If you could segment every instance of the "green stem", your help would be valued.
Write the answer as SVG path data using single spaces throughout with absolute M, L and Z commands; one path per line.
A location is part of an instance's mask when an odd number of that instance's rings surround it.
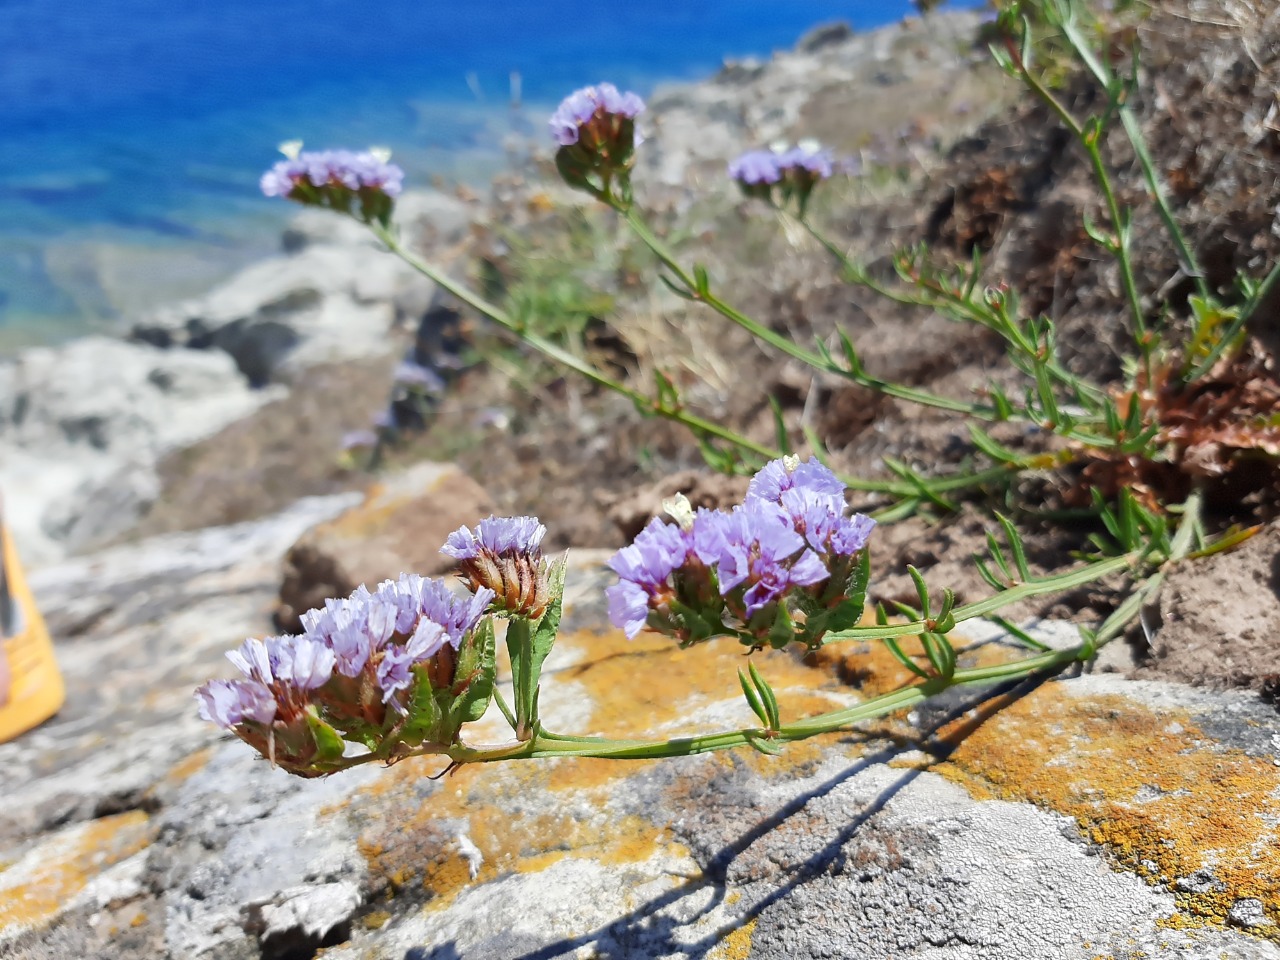
M 675 409 L 656 403 L 647 395 L 601 373 L 584 360 L 516 323 L 502 309 L 487 301 L 434 266 L 420 259 L 403 247 L 391 230 L 378 224 L 371 224 L 371 229 L 394 255 L 445 290 L 512 333 L 543 355 L 572 370 L 598 385 L 628 398 L 640 409 L 682 424 L 697 433 L 713 437 L 767 459 L 782 457 L 782 452 L 754 441 L 713 422 L 679 409 Z
M 1103 196 L 1115 235 L 1115 243 L 1106 245 L 1117 261 L 1134 328 L 1135 339 L 1143 357 L 1144 367 L 1149 379 L 1151 370 L 1151 344 L 1148 337 L 1146 324 L 1129 248 L 1129 234 L 1110 174 L 1102 157 L 1099 135 L 1088 133 L 1064 105 L 1030 72 L 1014 42 L 1008 41 L 1008 50 L 1011 60 L 1024 84 L 1048 106 L 1084 148 Z
M 1131 568 L 1139 555 L 1135 553 L 1098 561 L 1062 574 L 1016 584 L 1001 592 L 985 599 L 957 607 L 951 612 L 956 623 L 985 616 L 1014 602 L 1033 597 L 1067 590 Z M 828 634 L 824 643 L 858 640 L 868 641 L 888 637 L 913 635 L 935 628 L 922 619 L 899 624 L 863 626 Z
M 682 267 L 669 247 L 656 236 L 632 205 L 618 210 L 637 236 L 679 280 L 691 298 L 705 304 L 755 337 L 787 355 L 817 370 L 835 375 L 894 397 L 927 406 L 990 421 L 1000 420 L 1001 416 L 995 408 L 952 399 L 874 378 L 862 372 L 849 370 L 830 361 L 821 355 L 805 349 L 787 337 L 752 319 L 698 284 L 697 279 Z
M 756 442 L 729 429 L 681 409 L 665 406 L 646 395 L 600 373 L 584 360 L 533 333 L 511 319 L 502 309 L 486 300 L 433 265 L 419 258 L 404 247 L 391 229 L 372 223 L 371 229 L 393 254 L 414 269 L 545 356 L 575 371 L 598 385 L 628 398 L 640 409 L 683 425 L 697 434 L 710 436 L 767 460 L 779 459 L 785 452 Z M 918 492 L 910 483 L 873 480 L 843 475 L 841 479 L 850 489 L 900 498 L 914 497 Z M 1010 471 L 1004 466 L 984 471 L 947 478 L 936 483 L 938 490 L 962 489 L 1007 477 Z
M 1044 366 L 1055 379 L 1084 399 L 1099 403 L 1106 393 L 1098 387 L 1083 380 L 1057 363 L 1040 360 L 1038 351 L 1014 325 L 1002 322 L 996 313 L 983 305 L 943 288 L 934 288 L 932 297 L 915 296 L 898 291 L 879 282 L 820 231 L 806 218 L 797 218 L 781 208 L 776 209 L 801 225 L 840 265 L 852 282 L 898 304 L 934 310 L 958 320 L 970 320 L 999 333 L 1015 349 Z M 1015 418 L 1029 420 L 1024 415 Z
M 1212 294 L 1204 273 L 1184 233 L 1173 215 L 1161 177 L 1148 148 L 1138 119 L 1132 108 L 1119 97 L 1112 95 L 1117 79 L 1095 54 L 1076 25 L 1074 10 L 1069 6 L 1060 11 L 1057 25 L 1080 60 L 1116 103 L 1122 124 L 1155 202 L 1158 214 L 1175 246 L 1183 271 L 1192 279 L 1201 298 L 1208 299 Z

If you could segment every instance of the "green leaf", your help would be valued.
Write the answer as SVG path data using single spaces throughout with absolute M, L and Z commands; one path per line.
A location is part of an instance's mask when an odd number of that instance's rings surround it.
M 917 568 L 909 564 L 907 569 L 916 589 L 920 604 L 920 619 L 928 619 L 932 616 L 929 591 L 922 575 Z
M 345 749 L 344 741 L 332 727 L 319 718 L 315 706 L 310 706 L 304 712 L 305 722 L 314 740 L 317 752 L 315 760 L 322 762 L 327 762 L 339 759 L 343 756 Z
M 903 650 L 897 638 L 891 637 L 885 637 L 883 642 L 892 655 L 909 671 L 923 679 L 929 679 L 929 674 L 912 660 Z
M 751 709 L 765 726 L 771 729 L 769 715 L 763 704 L 757 691 L 745 673 L 739 668 L 738 675 L 744 696 Z
M 996 516 L 1004 531 L 1021 581 L 1028 582 L 1032 579 L 1022 540 L 1013 522 L 1008 518 L 997 512 Z
M 747 735 L 746 739 L 748 743 L 752 748 L 765 755 L 770 756 L 776 756 L 781 754 L 781 748 L 766 738 L 751 735 Z
M 461 683 L 465 683 L 464 689 L 454 697 L 449 708 L 450 723 L 457 728 L 464 723 L 478 720 L 484 715 L 493 696 L 496 667 L 495 635 L 492 618 L 486 616 L 464 641 L 458 653 L 455 688 Z
M 780 713 L 776 696 L 772 688 L 759 672 L 754 663 L 749 663 L 751 678 L 759 695 L 767 715 L 766 719 L 769 730 L 776 730 L 780 728 Z
M 968 427 L 971 438 L 975 446 L 989 457 L 999 463 L 1012 464 L 1020 464 L 1023 459 L 1022 455 L 998 443 L 985 431 L 976 425 L 971 423 Z M 1007 397 L 1004 402 L 1008 404 Z
M 437 741 L 444 718 L 428 674 L 425 664 L 416 664 L 410 669 L 415 679 L 407 706 L 407 713 L 400 727 L 397 739 L 411 746 L 430 740 Z M 392 744 L 384 743 L 383 748 L 384 753 Z
M 697 294 L 701 298 L 705 298 L 709 296 L 710 292 L 710 285 L 708 273 L 704 265 L 696 263 L 693 267 L 694 282 L 695 284 L 694 288 Z
M 784 454 L 792 454 L 792 449 L 781 406 L 776 397 L 770 393 L 768 399 L 774 420 L 777 449 Z
M 541 618 L 535 624 L 517 617 L 509 622 L 505 639 L 512 667 L 518 738 L 525 739 L 530 736 L 538 719 L 537 694 L 542 666 L 556 639 L 562 612 L 564 564 L 552 565 L 550 589 L 554 598 Z
M 659 280 L 674 294 L 684 300 L 693 301 L 697 299 L 695 295 L 689 292 L 687 288 L 682 285 L 678 285 L 665 274 L 659 274 Z

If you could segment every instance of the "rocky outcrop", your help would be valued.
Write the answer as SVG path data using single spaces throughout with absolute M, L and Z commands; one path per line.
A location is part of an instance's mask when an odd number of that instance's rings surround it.
M 31 580 L 59 647 L 70 697 L 55 719 L 0 750 L 0 957 L 28 960 L 281 960 L 299 956 L 370 960 L 603 956 L 780 960 L 837 957 L 1021 960 L 1030 957 L 1278 958 L 1280 781 L 1273 714 L 1255 699 L 1101 676 L 962 693 L 846 735 L 789 745 L 778 758 L 745 753 L 645 762 L 564 759 L 466 767 L 440 780 L 441 764 L 419 759 L 308 782 L 288 777 L 195 717 L 190 690 L 205 677 L 230 672 L 221 652 L 248 634 L 267 633 L 281 555 L 305 528 L 351 507 L 351 497 L 308 501 L 270 520 L 147 541 L 41 570 Z M 753 723 L 736 687 L 741 647 L 722 641 L 685 651 L 650 635 L 630 642 L 604 625 L 602 554 L 572 555 L 566 628 L 544 671 L 544 722 L 571 733 L 676 735 Z M 838 647 L 805 662 L 780 652 L 758 656 L 788 718 L 849 705 L 908 679 L 888 652 L 877 646 Z M 965 663 L 989 663 L 1018 656 L 994 628 L 966 625 Z M 504 738 L 502 719 L 489 715 L 468 736 L 488 743 Z M 1041 623 L 1032 632 L 1051 645 L 1072 640 L 1071 628 Z
M 132 328 L 131 338 L 158 346 L 220 351 L 229 355 L 252 385 L 259 386 L 318 363 L 381 354 L 396 349 L 388 334 L 398 324 L 414 325 L 431 303 L 435 286 L 385 250 L 365 227 L 330 212 L 308 209 L 283 234 L 284 255 L 248 267 L 201 298 L 164 308 Z M 461 240 L 474 213 L 465 203 L 438 192 L 407 193 L 397 205 L 397 222 L 404 234 L 440 252 Z
M 308 531 L 291 547 L 285 557 L 279 605 L 274 617 L 277 626 L 288 633 L 300 631 L 299 615 L 311 608 L 323 606 L 325 598 L 345 596 L 361 583 L 372 589 L 383 580 L 396 578 L 403 570 L 436 577 L 452 569 L 454 562 L 438 552 L 448 535 L 462 526 L 473 526 L 493 511 L 492 503 L 482 488 L 455 465 L 426 462 L 395 475 L 385 476 L 369 490 L 363 502 L 333 519 Z
M 971 113 L 978 101 L 991 101 L 992 74 L 984 51 L 975 46 L 978 13 L 955 11 L 858 34 L 843 24 L 828 25 L 805 36 L 795 50 L 776 53 L 770 60 L 729 61 L 715 77 L 703 82 L 660 86 L 650 99 L 642 124 L 648 138 L 637 156 L 643 182 L 657 180 L 669 185 L 685 185 L 698 179 L 721 180 L 726 162 L 747 149 L 766 146 L 775 141 L 816 137 L 846 156 L 893 149 L 887 140 L 912 122 Z
M 0 362 L 0 481 L 14 538 L 28 563 L 45 563 L 117 538 L 135 525 L 162 492 L 155 466 L 162 456 L 196 443 L 281 395 L 280 377 L 325 361 L 386 354 L 404 348 L 390 333 L 401 322 L 413 329 L 432 303 L 434 286 L 384 251 L 366 229 L 331 213 L 304 210 L 282 237 L 286 255 L 250 266 L 202 298 L 163 309 L 134 327 L 129 341 L 94 336 L 51 348 L 32 349 Z M 434 191 L 407 194 L 398 206 L 402 231 L 442 251 L 460 242 L 474 213 L 467 204 Z
M 7 501 L 7 519 L 24 556 L 37 563 L 92 544 L 126 530 L 159 492 L 154 466 L 161 455 L 196 442 L 254 411 L 277 393 L 252 390 L 226 355 L 162 349 L 94 336 L 56 347 L 32 349 L 0 363 L 0 487 Z

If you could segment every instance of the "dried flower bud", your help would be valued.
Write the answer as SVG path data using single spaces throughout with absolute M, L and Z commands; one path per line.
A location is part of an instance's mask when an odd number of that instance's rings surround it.
M 535 621 L 542 616 L 553 598 L 549 567 L 541 552 L 541 543 L 547 529 L 534 517 L 499 518 L 492 515 L 478 524 L 474 531 L 463 526 L 449 536 L 440 552 L 458 561 L 460 574 L 476 591 L 484 587 L 494 592 L 493 609 Z

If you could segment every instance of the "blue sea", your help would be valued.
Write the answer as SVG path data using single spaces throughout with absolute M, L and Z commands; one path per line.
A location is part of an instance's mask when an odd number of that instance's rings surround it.
M 277 248 L 279 228 L 293 210 L 257 195 L 257 180 L 284 140 L 303 139 L 310 147 L 387 145 L 415 182 L 481 181 L 501 167 L 505 136 L 538 134 L 550 108 L 573 88 L 606 79 L 646 93 L 659 81 L 707 76 L 725 59 L 789 48 L 805 30 L 819 22 L 845 18 L 861 30 L 893 21 L 912 11 L 908 0 L 657 0 L 472 0 L 462 3 L 427 0 L 220 0 L 209 5 L 170 0 L 0 0 L 0 349 L 119 326 L 157 302 L 202 290 L 242 264 Z M 518 84 L 521 109 L 512 109 L 513 82 Z

